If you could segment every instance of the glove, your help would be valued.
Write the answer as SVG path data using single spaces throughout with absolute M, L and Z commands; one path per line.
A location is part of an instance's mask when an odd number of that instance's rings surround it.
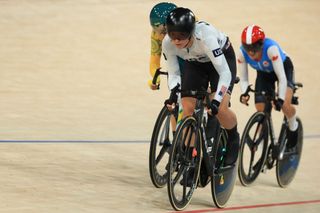
M 148 80 L 148 86 L 151 88 L 149 89 L 155 90 L 159 89 L 160 85 L 160 78 L 158 78 L 157 81 L 157 83 L 155 84 L 152 83 L 152 79 Z
M 278 99 L 274 101 L 275 110 L 280 111 L 283 105 L 284 101 L 282 99 L 278 98 Z
M 210 104 L 210 108 L 212 113 L 212 115 L 216 115 L 217 114 L 219 110 L 220 102 L 218 102 L 218 101 L 213 99 Z
M 248 102 L 250 98 L 250 97 L 251 96 L 246 93 L 242 94 L 240 96 L 240 101 L 243 105 L 244 104 L 248 106 Z

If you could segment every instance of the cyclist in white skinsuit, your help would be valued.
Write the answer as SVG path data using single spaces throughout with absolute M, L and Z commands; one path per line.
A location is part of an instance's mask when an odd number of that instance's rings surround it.
M 242 44 L 238 58 L 238 62 L 240 70 L 240 83 L 242 94 L 240 97 L 240 102 L 247 104 L 249 97 L 246 93 L 249 84 L 248 73 L 248 63 L 252 68 L 257 70 L 257 76 L 255 86 L 255 90 L 259 92 L 263 91 L 271 93 L 275 90 L 275 82 L 278 81 L 278 98 L 274 104 L 276 110 L 280 111 L 281 109 L 288 120 L 289 128 L 287 132 L 288 138 L 288 147 L 294 147 L 297 141 L 298 133 L 298 123 L 296 119 L 296 111 L 291 102 L 294 88 L 294 69 L 291 60 L 288 56 L 274 40 L 265 37 L 264 31 L 257 25 L 248 26 L 243 30 L 241 40 L 242 40 Z M 255 94 L 255 100 L 256 108 L 259 112 L 264 110 L 264 96 Z
M 182 91 L 199 90 L 207 89 L 210 81 L 211 91 L 215 92 L 210 108 L 213 115 L 216 115 L 221 125 L 227 130 L 228 136 L 226 164 L 232 164 L 237 160 L 239 144 L 239 135 L 237 129 L 237 122 L 236 115 L 230 110 L 229 105 L 231 95 L 236 75 L 236 61 L 234 52 L 231 44 L 227 36 L 206 22 L 195 22 L 194 14 L 189 9 L 180 7 L 175 9 L 168 15 L 166 25 L 168 32 L 163 41 L 163 55 L 167 63 L 167 67 L 169 75 L 168 80 L 169 89 L 173 88 L 179 83 L 181 86 Z M 190 95 L 181 93 L 182 96 L 183 116 L 193 115 L 196 99 Z M 177 56 L 184 60 L 182 71 L 183 75 L 181 76 Z

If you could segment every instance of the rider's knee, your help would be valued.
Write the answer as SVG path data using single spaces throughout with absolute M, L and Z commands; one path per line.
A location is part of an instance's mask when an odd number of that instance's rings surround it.
M 262 103 L 257 103 L 256 102 L 255 107 L 258 112 L 263 112 L 264 110 L 264 104 Z
M 187 99 L 183 100 L 182 101 L 183 113 L 184 117 L 187 116 L 192 115 L 194 111 L 195 106 L 193 102 Z
M 218 114 L 220 116 L 222 116 L 228 114 L 229 110 L 228 107 L 222 105 L 219 107 Z
M 292 102 L 289 102 L 285 101 L 282 107 L 283 112 L 285 113 L 289 113 L 289 112 L 294 110 L 294 106 L 290 103 Z

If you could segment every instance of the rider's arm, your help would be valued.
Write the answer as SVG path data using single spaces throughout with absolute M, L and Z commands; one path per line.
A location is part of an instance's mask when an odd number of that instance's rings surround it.
M 268 56 L 272 63 L 274 71 L 277 77 L 279 82 L 278 91 L 279 94 L 278 95 L 280 99 L 285 100 L 285 95 L 287 87 L 287 79 L 285 73 L 283 62 L 278 48 L 278 47 L 274 45 L 270 47 L 269 47 L 267 51 Z
M 238 55 L 238 59 L 237 61 L 239 69 L 239 73 L 240 83 L 241 92 L 243 95 L 246 91 L 249 85 L 248 68 L 248 66 L 243 54 L 244 53 L 240 50 Z
M 181 85 L 181 81 L 179 65 L 176 53 L 175 47 L 172 45 L 168 36 L 166 36 L 163 41 L 163 55 L 166 62 L 168 74 L 168 86 L 171 91 L 177 84 L 179 84 Z
M 231 81 L 232 75 L 231 77 L 231 72 L 228 65 L 225 57 L 216 38 L 213 36 L 207 38 L 205 42 L 207 49 L 207 54 L 219 75 L 219 81 L 217 86 L 217 90 L 215 94 L 214 99 L 221 103 L 222 99 L 227 91 Z
M 162 51 L 162 41 L 164 37 L 164 35 L 156 33 L 155 31 L 152 31 L 151 36 L 151 51 L 149 69 L 151 77 L 153 77 L 157 69 L 160 68 L 161 55 Z M 158 78 L 158 81 L 160 81 L 160 78 Z

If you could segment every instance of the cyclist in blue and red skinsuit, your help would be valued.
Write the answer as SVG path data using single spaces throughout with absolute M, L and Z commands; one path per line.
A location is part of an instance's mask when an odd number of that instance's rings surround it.
M 282 110 L 288 121 L 289 130 L 287 131 L 288 137 L 288 147 L 294 147 L 297 142 L 298 123 L 296 119 L 296 111 L 291 102 L 293 94 L 294 84 L 294 68 L 291 60 L 287 54 L 282 50 L 278 43 L 271 39 L 266 37 L 264 32 L 258 25 L 252 25 L 245 28 L 242 33 L 241 40 L 242 44 L 240 48 L 240 53 L 238 57 L 238 61 L 240 77 L 240 83 L 242 94 L 240 97 L 240 102 L 246 104 L 250 97 L 246 92 L 249 85 L 248 72 L 248 63 L 253 69 L 257 70 L 257 76 L 255 84 L 255 89 L 258 93 L 262 91 L 271 92 L 275 90 L 275 82 L 278 81 L 278 97 L 274 104 L 275 109 L 278 111 Z M 264 111 L 264 96 L 256 94 L 255 97 L 255 106 L 258 111 Z

